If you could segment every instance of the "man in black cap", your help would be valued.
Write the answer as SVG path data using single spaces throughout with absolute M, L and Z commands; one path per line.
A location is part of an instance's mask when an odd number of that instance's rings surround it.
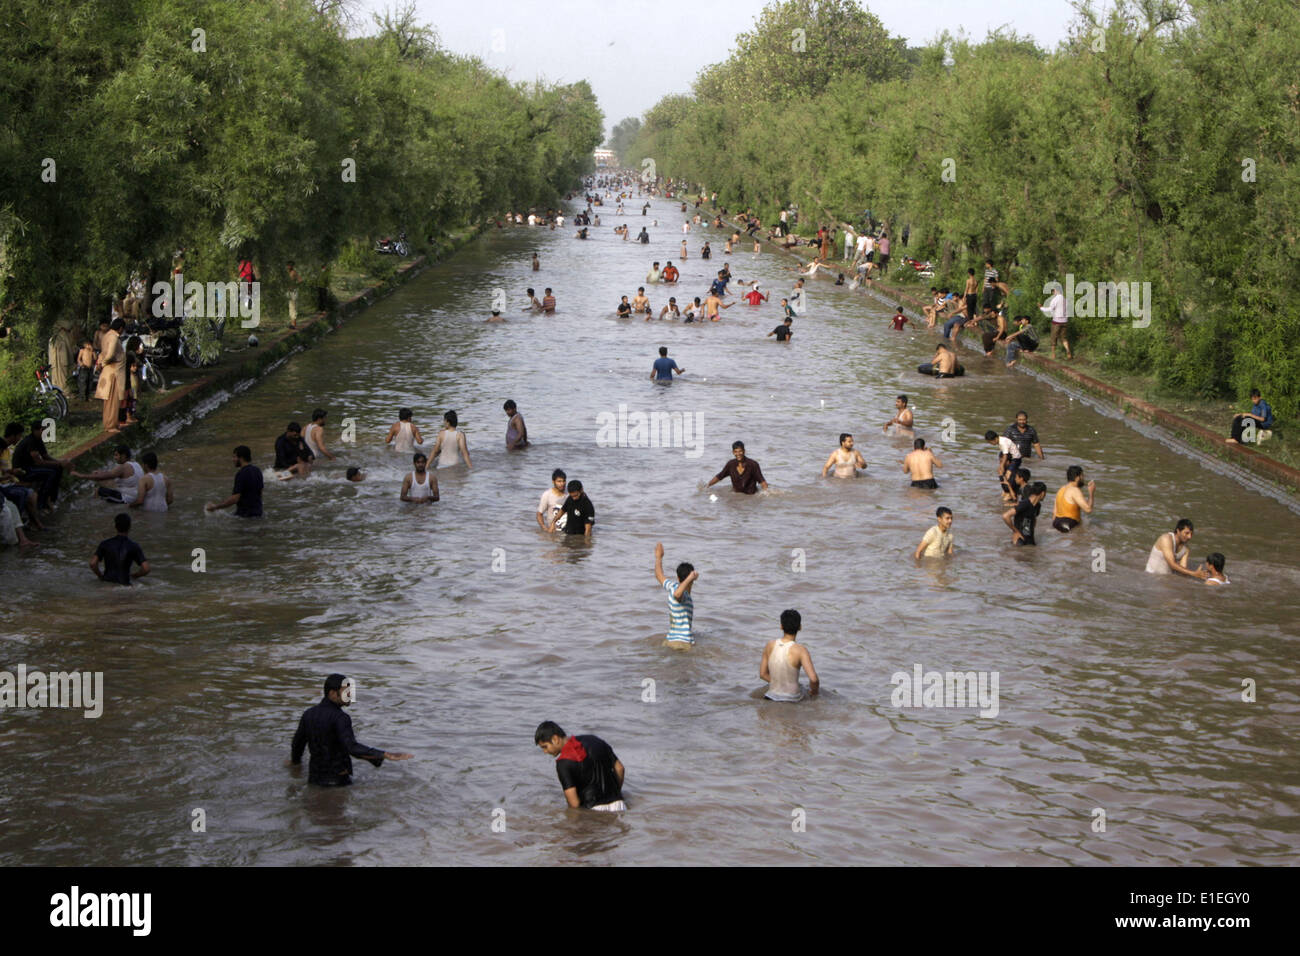
M 350 785 L 352 772 L 351 755 L 366 760 L 378 768 L 384 759 L 399 760 L 411 759 L 412 754 L 387 752 L 360 744 L 354 736 L 351 719 L 342 709 L 353 701 L 352 684 L 342 674 L 331 674 L 324 683 L 325 695 L 321 702 L 305 711 L 293 739 L 290 764 L 299 766 L 304 747 L 310 747 L 309 782 L 323 786 Z

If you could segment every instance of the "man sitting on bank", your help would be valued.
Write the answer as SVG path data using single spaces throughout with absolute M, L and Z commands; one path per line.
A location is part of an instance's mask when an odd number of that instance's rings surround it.
M 1273 412 L 1270 405 L 1262 399 L 1261 392 L 1255 387 L 1250 394 L 1252 405 L 1250 412 L 1235 415 L 1232 422 L 1231 435 L 1226 441 L 1230 443 L 1241 443 L 1245 432 L 1248 443 L 1252 438 L 1258 442 L 1259 432 L 1272 429 L 1274 424 Z

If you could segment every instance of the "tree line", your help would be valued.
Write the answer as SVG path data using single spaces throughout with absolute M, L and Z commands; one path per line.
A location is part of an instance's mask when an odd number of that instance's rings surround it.
M 1104 18 L 1083 2 L 1067 39 L 1051 52 L 1004 28 L 978 43 L 943 32 L 928 47 L 909 49 L 851 0 L 790 0 L 769 5 L 729 59 L 702 71 L 689 94 L 665 97 L 645 114 L 624 154 L 630 166 L 652 158 L 659 173 L 704 184 L 733 209 L 751 208 L 768 222 L 789 202 L 801 206 L 803 223 L 862 222 L 867 215 L 891 225 L 896 251 L 934 260 L 938 279 L 959 289 L 967 270 L 990 258 L 1012 282 L 1012 310 L 1036 318 L 1047 282 L 1150 283 L 1150 324 L 1134 316 L 1078 314 L 1072 324 L 1086 351 L 1110 370 L 1153 374 L 1163 394 L 1239 400 L 1258 385 L 1283 418 L 1300 411 L 1300 311 L 1294 307 L 1300 256 L 1300 8 L 1290 0 L 1119 0 Z M 909 248 L 897 243 L 908 226 Z
M 185 281 L 231 281 L 237 260 L 248 255 L 261 269 L 263 301 L 281 287 L 289 260 L 308 278 L 322 276 L 349 241 L 406 228 L 414 243 L 501 210 L 553 203 L 592 167 L 592 151 L 602 139 L 603 119 L 589 84 L 514 84 L 476 60 L 440 50 L 434 30 L 415 21 L 414 4 L 376 17 L 369 35 L 348 37 L 342 4 L 304 0 L 2 0 L 0 15 L 0 323 L 10 332 L 0 349 L 0 406 L 20 407 L 31 392 L 32 373 L 53 323 L 63 316 L 92 324 L 109 313 L 110 295 L 121 295 L 132 273 L 166 281 L 175 253 L 184 249 Z

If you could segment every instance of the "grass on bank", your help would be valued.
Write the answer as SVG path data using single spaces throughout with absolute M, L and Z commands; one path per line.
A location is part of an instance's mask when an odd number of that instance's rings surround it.
M 258 328 L 244 330 L 237 319 L 228 322 L 221 357 L 214 365 L 193 369 L 178 364 L 159 367 L 165 382 L 165 389 L 157 393 L 142 388 L 137 397 L 136 414 L 146 431 L 158 424 L 151 412 L 154 405 L 172 391 L 212 374 L 234 362 L 241 362 L 267 348 L 289 330 L 288 303 L 283 297 L 275 296 L 263 301 Z M 423 254 L 436 261 L 458 246 L 473 230 L 468 227 L 434 241 L 429 250 L 412 250 L 412 255 L 404 258 L 376 253 L 366 244 L 354 243 L 347 247 L 330 270 L 330 290 L 333 300 L 341 304 L 368 288 L 382 285 L 396 277 L 399 268 Z M 83 403 L 76 394 L 75 381 L 69 381 L 69 414 L 56 428 L 54 441 L 48 443 L 52 454 L 59 458 L 102 434 L 101 401 L 92 398 Z M 305 288 L 299 295 L 299 327 L 316 314 L 316 301 Z M 128 444 L 139 443 L 138 432 L 127 430 L 123 440 Z M 105 446 L 94 452 L 108 460 L 111 456 L 111 447 Z M 255 334 L 260 342 L 255 348 L 247 345 L 249 334 Z
M 1227 439 L 1234 414 L 1249 410 L 1249 402 L 1235 403 L 1220 399 L 1195 399 L 1171 394 L 1160 388 L 1155 376 L 1120 371 L 1104 367 L 1097 358 L 1089 352 L 1087 340 L 1077 341 L 1072 337 L 1071 344 L 1075 357 L 1070 366 L 1091 377 L 1168 412 L 1222 433 L 1223 438 Z M 961 283 L 938 276 L 924 278 L 901 262 L 906 249 L 896 248 L 891 258 L 890 271 L 885 281 L 923 299 L 927 298 L 930 286 L 960 289 Z M 1300 443 L 1293 430 L 1280 426 L 1266 442 L 1249 446 L 1260 455 L 1300 470 Z M 830 266 L 835 271 L 851 275 L 848 265 L 833 255 Z M 1040 351 L 1051 355 L 1046 334 L 1039 334 L 1044 344 Z M 800 247 L 796 251 L 811 257 L 815 252 L 812 247 Z M 1036 309 L 1032 313 L 1036 326 L 1041 324 Z M 887 290 L 878 289 L 879 293 L 888 298 Z

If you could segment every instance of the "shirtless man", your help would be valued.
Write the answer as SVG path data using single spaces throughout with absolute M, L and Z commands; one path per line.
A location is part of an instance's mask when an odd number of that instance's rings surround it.
M 428 459 L 424 454 L 416 452 L 413 458 L 414 471 L 405 476 L 399 499 L 404 502 L 426 504 L 437 502 L 439 498 L 438 487 L 436 477 L 427 469 Z
M 279 480 L 286 481 L 298 478 L 305 479 L 310 477 L 314 459 L 311 452 L 304 448 L 298 451 L 298 460 L 287 469 L 277 475 Z
M 1192 572 L 1188 567 L 1189 550 L 1188 545 L 1193 535 L 1193 523 L 1188 519 L 1183 518 L 1178 521 L 1174 531 L 1162 534 L 1154 544 L 1149 555 L 1145 570 L 1149 573 L 1164 575 L 1174 573 L 1198 579 L 1204 579 L 1209 575 L 1203 566 Z
M 651 311 L 650 301 L 645 294 L 645 287 L 638 287 L 637 295 L 633 298 L 632 303 L 633 312 L 638 314 L 645 313 L 649 318 Z
M 508 400 L 504 403 L 503 408 L 509 419 L 506 436 L 506 444 L 507 450 L 515 450 L 525 447 L 528 443 L 527 431 L 522 415 L 518 413 L 516 403 L 512 400 Z
M 731 307 L 732 303 L 723 303 L 721 299 L 715 291 L 710 291 L 705 303 L 705 309 L 707 317 L 712 321 L 716 322 L 720 320 L 719 308 L 726 309 Z
M 867 464 L 859 452 L 854 449 L 854 441 L 852 435 L 848 433 L 843 433 L 839 436 L 840 446 L 830 456 L 822 469 L 821 476 L 826 477 L 828 471 L 834 466 L 835 471 L 834 476 L 838 478 L 856 478 L 858 470 L 863 470 L 867 469 Z
M 1204 568 L 1207 574 L 1205 582 L 1208 585 L 1225 585 L 1230 583 L 1223 571 L 1226 560 L 1222 553 L 1215 552 L 1206 557 Z
M 896 399 L 896 414 L 892 419 L 885 423 L 882 430 L 887 434 L 891 426 L 895 429 L 894 434 L 909 437 L 913 436 L 913 414 L 908 405 L 909 400 L 907 395 L 899 395 Z
M 977 317 L 978 293 L 978 281 L 972 267 L 968 272 L 964 290 L 965 312 L 967 321 L 972 321 Z M 952 337 L 956 342 L 956 334 Z
M 942 307 L 944 300 L 937 287 L 930 287 L 931 304 L 922 307 L 922 312 L 927 322 L 927 328 L 933 328 L 939 311 Z
M 918 367 L 918 371 L 924 374 L 929 374 L 939 377 L 955 377 L 957 363 L 955 353 L 945 345 L 941 343 L 937 346 L 936 353 L 928 364 Z
M 1062 533 L 1068 533 L 1081 523 L 1081 512 L 1091 514 L 1094 507 L 1095 481 L 1089 481 L 1086 486 L 1087 490 L 1086 499 L 1083 493 L 1083 470 L 1081 466 L 1073 465 L 1067 469 L 1066 482 L 1057 492 L 1054 508 L 1053 528 Z
M 915 488 L 935 489 L 939 487 L 933 475 L 933 469 L 942 467 L 941 463 L 926 446 L 925 440 L 917 437 L 914 441 L 914 450 L 907 455 L 902 463 L 902 470 L 912 478 L 911 486 Z
M 500 315 L 500 310 L 492 310 L 490 316 L 485 321 L 488 323 L 495 323 L 506 322 L 505 318 Z

